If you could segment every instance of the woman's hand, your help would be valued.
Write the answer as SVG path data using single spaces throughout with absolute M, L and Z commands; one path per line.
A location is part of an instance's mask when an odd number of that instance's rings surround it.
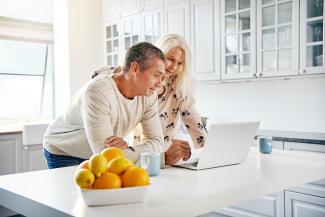
M 191 155 L 191 149 L 188 142 L 187 141 L 179 140 L 173 140 L 172 144 L 171 145 L 165 153 L 165 164 L 168 165 L 173 165 L 179 161 L 181 159 L 183 159 L 185 161 L 189 159 Z
M 112 136 L 110 137 L 109 137 L 104 141 L 105 143 L 105 147 L 114 147 L 119 148 L 123 150 L 123 149 L 127 149 L 128 148 L 128 144 L 124 141 L 122 137 Z

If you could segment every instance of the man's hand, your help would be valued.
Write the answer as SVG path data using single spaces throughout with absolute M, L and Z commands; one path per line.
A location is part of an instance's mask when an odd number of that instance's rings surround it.
M 189 159 L 191 155 L 191 150 L 188 142 L 187 141 L 179 140 L 173 140 L 172 144 L 165 153 L 165 164 L 168 165 L 172 165 L 174 164 L 181 159 L 182 159 L 185 161 Z
M 122 149 L 122 150 L 128 148 L 128 144 L 123 140 L 123 138 L 115 136 L 112 136 L 105 139 L 105 146 L 108 147 L 116 147 Z

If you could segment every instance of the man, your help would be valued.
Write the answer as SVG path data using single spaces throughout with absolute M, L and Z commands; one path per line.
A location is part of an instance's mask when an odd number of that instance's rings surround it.
M 125 63 L 122 69 L 118 68 L 114 68 L 110 73 L 104 73 L 97 76 L 80 89 L 73 97 L 66 112 L 52 123 L 47 130 L 44 137 L 44 154 L 47 160 L 49 168 L 53 168 L 76 165 L 89 158 L 92 154 L 97 153 L 106 147 L 118 147 L 124 150 L 126 157 L 135 163 L 139 160 L 141 152 L 162 152 L 162 132 L 158 115 L 158 105 L 156 89 L 160 84 L 161 78 L 165 70 L 164 57 L 163 53 L 156 47 L 149 43 L 143 42 L 131 47 L 128 51 L 125 58 Z M 173 147 L 162 156 L 162 165 L 166 164 L 171 164 L 180 159 L 188 159 L 190 156 L 190 150 L 189 146 L 183 145 L 178 145 L 177 147 Z M 139 122 L 142 126 L 144 135 L 144 139 L 134 147 L 130 147 L 122 138 L 132 131 Z

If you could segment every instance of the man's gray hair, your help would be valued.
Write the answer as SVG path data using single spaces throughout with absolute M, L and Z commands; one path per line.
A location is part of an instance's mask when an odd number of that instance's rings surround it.
M 141 42 L 139 43 L 134 45 L 128 49 L 126 54 L 125 56 L 125 60 L 123 66 L 123 71 L 126 72 L 129 70 L 132 62 L 136 62 L 140 65 L 140 70 L 144 70 L 149 67 L 148 60 L 155 58 L 158 58 L 164 62 L 165 62 L 165 58 L 163 52 L 158 48 L 152 44 L 147 42 Z

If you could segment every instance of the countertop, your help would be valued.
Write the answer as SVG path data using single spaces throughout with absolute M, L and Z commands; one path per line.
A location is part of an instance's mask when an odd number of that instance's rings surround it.
M 272 136 L 273 140 L 280 141 L 294 142 L 307 143 L 318 144 L 325 145 L 325 133 L 308 132 L 290 131 L 269 130 L 258 130 L 256 134 L 258 136 L 262 135 L 265 136 Z
M 244 201 L 320 179 L 325 178 L 325 154 L 299 151 L 275 150 L 270 155 L 260 154 L 255 147 L 252 147 L 245 162 L 238 165 L 195 171 L 173 167 L 163 169 L 158 177 L 152 177 L 150 187 L 145 202 L 141 203 L 94 207 L 87 207 L 79 194 L 79 190 L 74 183 L 73 177 L 76 167 L 72 167 L 0 176 L 0 204 L 28 216 L 52 216 L 132 216 L 195 216 L 206 213 Z

